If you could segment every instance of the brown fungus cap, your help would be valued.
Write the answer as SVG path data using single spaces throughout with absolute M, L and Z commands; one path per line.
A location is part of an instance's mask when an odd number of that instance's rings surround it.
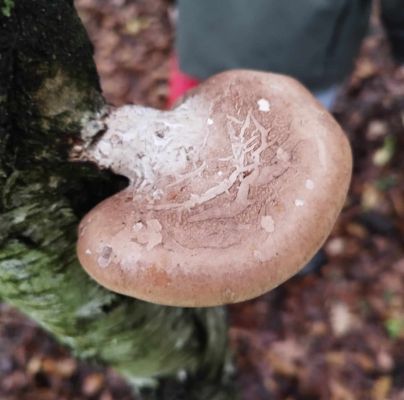
M 81 264 L 96 281 L 110 290 L 159 304 L 191 307 L 210 306 L 237 302 L 255 297 L 279 285 L 294 274 L 307 263 L 326 239 L 344 203 L 351 175 L 351 153 L 347 139 L 338 124 L 304 87 L 291 78 L 274 74 L 237 70 L 216 75 L 205 82 L 172 111 L 163 111 L 128 106 L 116 110 L 107 121 L 109 129 L 91 156 L 98 164 L 130 177 L 131 184 L 127 189 L 103 201 L 85 216 L 79 228 L 78 254 Z

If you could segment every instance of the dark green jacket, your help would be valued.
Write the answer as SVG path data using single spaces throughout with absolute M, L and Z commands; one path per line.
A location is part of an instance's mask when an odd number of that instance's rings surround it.
M 177 35 L 177 47 L 181 70 L 194 77 L 202 79 L 221 71 L 234 68 L 249 68 L 284 73 L 295 77 L 313 89 L 320 89 L 342 81 L 350 72 L 362 40 L 367 32 L 372 0 L 179 0 L 179 17 Z M 404 60 L 404 0 L 382 0 L 382 16 L 396 56 Z

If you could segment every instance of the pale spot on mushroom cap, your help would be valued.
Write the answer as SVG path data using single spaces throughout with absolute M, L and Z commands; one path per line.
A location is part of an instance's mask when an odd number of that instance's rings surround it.
M 271 111 L 270 110 L 270 104 L 268 100 L 262 98 L 257 101 L 257 105 L 258 105 L 260 111 L 265 112 Z
M 213 125 L 213 120 L 210 118 L 208 118 L 207 121 L 207 125 Z
M 159 189 L 158 189 L 154 191 L 153 190 L 152 197 L 155 200 L 160 200 L 162 198 L 164 193 L 163 190 Z
M 136 240 L 140 243 L 146 245 L 146 249 L 149 251 L 162 242 L 163 237 L 161 233 L 162 227 L 161 223 L 156 219 L 151 219 L 146 221 L 146 225 L 140 222 L 136 223 L 131 230 L 135 233 Z
M 90 255 L 92 254 L 91 250 L 87 249 L 86 248 L 85 254 Z
M 150 237 L 150 238 L 146 247 L 149 252 L 151 250 L 159 244 L 162 243 L 162 235 L 159 233 L 153 233 Z
M 256 250 L 253 253 L 254 257 L 261 262 L 262 262 L 266 261 L 264 256 L 260 251 Z
M 295 206 L 300 207 L 301 207 L 305 204 L 304 201 L 305 200 L 300 199 L 296 199 L 294 202 Z
M 226 288 L 223 293 L 223 299 L 225 303 L 232 302 L 236 299 L 236 293 L 230 289 L 228 288 Z
M 151 229 L 156 231 L 159 232 L 162 230 L 162 226 L 158 220 L 156 219 L 152 219 L 147 221 L 147 226 Z
M 261 218 L 261 226 L 266 232 L 270 233 L 274 232 L 275 228 L 274 220 L 273 219 L 270 215 L 266 215 Z
M 284 161 L 288 161 L 290 160 L 290 156 L 289 153 L 284 150 L 280 147 L 279 147 L 276 152 L 276 156 L 279 160 Z
M 142 269 L 141 266 L 137 265 L 137 263 L 142 257 L 142 251 L 144 248 L 143 246 L 135 242 L 131 241 L 128 250 L 126 254 L 120 261 L 120 267 L 124 270 L 130 270 L 136 267 L 139 271 Z
M 110 264 L 112 257 L 112 248 L 109 246 L 103 246 L 103 247 L 101 250 L 100 255 L 97 260 L 98 264 L 101 268 L 106 268 Z
M 305 182 L 305 187 L 309 190 L 313 190 L 314 188 L 314 183 L 311 179 L 307 179 Z
M 133 232 L 137 232 L 141 231 L 144 226 L 142 222 L 138 222 L 134 224 L 132 228 Z

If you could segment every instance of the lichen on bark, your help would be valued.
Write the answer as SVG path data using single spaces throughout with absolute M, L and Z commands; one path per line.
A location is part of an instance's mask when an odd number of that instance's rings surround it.
M 227 355 L 225 315 L 223 309 L 183 309 L 153 305 L 108 292 L 89 278 L 79 266 L 75 253 L 78 220 L 93 206 L 125 185 L 126 180 L 86 163 L 69 162 L 69 151 L 79 142 L 83 124 L 105 108 L 92 58 L 92 48 L 70 0 L 29 0 L 16 2 L 8 17 L 0 13 L 0 293 L 0 297 L 30 316 L 81 357 L 92 359 L 115 368 L 133 382 L 148 387 L 155 386 L 152 395 L 177 386 L 187 391 L 189 399 L 235 398 L 224 371 Z M 185 384 L 177 381 L 177 374 L 190 377 Z

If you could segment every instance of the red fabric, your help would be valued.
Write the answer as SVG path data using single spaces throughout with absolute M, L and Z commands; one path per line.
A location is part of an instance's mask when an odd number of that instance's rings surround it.
M 187 91 L 197 86 L 201 82 L 196 79 L 184 73 L 180 70 L 177 57 L 174 54 L 170 62 L 169 85 L 168 102 L 167 107 L 171 108 L 179 98 L 183 96 Z

